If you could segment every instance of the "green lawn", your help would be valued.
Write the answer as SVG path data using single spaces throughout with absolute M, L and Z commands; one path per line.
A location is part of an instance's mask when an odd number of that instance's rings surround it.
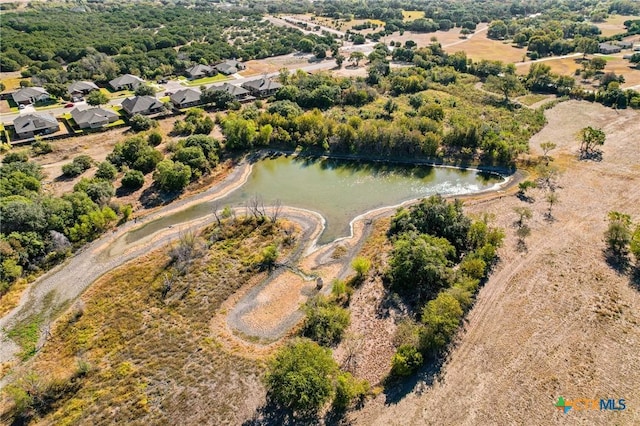
M 112 91 L 109 89 L 105 88 L 101 88 L 100 91 L 106 95 L 107 95 L 109 99 L 121 98 L 125 97 L 129 97 L 134 95 L 134 91 L 129 90 L 125 90 L 116 92 Z
M 180 84 L 188 86 L 198 86 L 218 82 L 225 81 L 230 79 L 229 77 L 222 74 L 217 74 L 217 75 L 210 77 L 203 78 L 195 80 L 186 80 Z

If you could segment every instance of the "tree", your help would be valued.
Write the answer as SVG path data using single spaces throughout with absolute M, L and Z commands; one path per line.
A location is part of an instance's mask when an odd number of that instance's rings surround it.
M 201 101 L 205 104 L 210 104 L 214 105 L 216 109 L 223 110 L 228 109 L 231 104 L 235 101 L 235 97 L 231 94 L 223 90 L 218 89 L 214 87 L 203 90 L 201 96 Z
M 534 181 L 526 180 L 527 181 L 520 182 L 518 185 L 519 189 L 518 193 L 518 197 L 525 199 L 529 199 L 529 198 L 526 194 L 527 190 L 538 187 Z
M 358 281 L 362 280 L 366 276 L 370 269 L 371 265 L 371 261 L 365 257 L 359 256 L 352 261 L 352 266 L 356 272 L 356 277 Z
M 552 207 L 559 202 L 558 196 L 556 192 L 551 192 L 547 194 L 546 198 L 547 204 L 548 202 L 549 206 L 547 217 L 550 219 L 552 218 Z
M 509 99 L 510 95 L 515 94 L 523 90 L 523 87 L 520 81 L 516 75 L 507 72 L 504 76 L 494 76 L 492 75 L 486 78 L 485 86 L 490 90 L 497 91 L 501 92 L 504 96 L 504 102 L 509 104 Z
M 110 101 L 109 100 L 108 96 L 101 91 L 99 90 L 93 90 L 86 96 L 86 100 L 87 104 L 94 106 L 96 106 L 106 104 Z
M 334 56 L 336 63 L 336 65 L 339 67 L 337 68 L 341 68 L 343 63 L 345 59 L 345 56 L 341 54 L 337 54 L 339 55 Z
M 637 265 L 640 269 L 640 224 L 638 224 L 635 229 L 631 237 L 630 245 L 630 249 L 631 253 L 635 256 L 637 264 Z
M 441 292 L 435 299 L 428 302 L 425 306 L 422 312 L 422 323 L 425 324 L 426 330 L 425 334 L 422 338 L 422 346 L 431 353 L 435 353 L 443 348 L 448 344 L 456 331 L 463 316 L 463 311 L 458 300 L 452 294 L 445 292 Z
M 135 114 L 130 120 L 131 129 L 137 132 L 141 131 L 145 131 L 158 126 L 158 122 L 146 116 L 139 114 Z
M 576 40 L 576 50 L 583 53 L 583 61 L 585 57 L 586 59 L 586 55 L 589 54 L 597 53 L 599 49 L 599 44 L 597 40 L 592 38 L 585 37 L 581 37 Z
M 293 411 L 309 412 L 317 410 L 329 401 L 334 391 L 333 381 L 338 371 L 337 365 L 328 349 L 324 349 L 314 342 L 304 339 L 295 341 L 280 349 L 275 356 L 269 363 L 268 371 L 265 378 L 268 397 L 274 402 Z
M 621 261 L 626 258 L 628 250 L 628 246 L 632 239 L 631 228 L 631 219 L 629 215 L 614 211 L 608 213 L 609 223 L 607 230 L 605 232 L 605 239 L 611 253 L 617 260 Z
M 365 54 L 363 52 L 357 51 L 355 51 L 351 53 L 349 58 L 349 62 L 354 62 L 356 67 L 360 66 L 359 65 L 359 62 L 365 58 Z
M 157 168 L 153 175 L 153 178 L 156 184 L 162 189 L 168 191 L 180 191 L 184 189 L 190 181 L 192 174 L 191 168 L 190 167 L 179 162 L 174 162 L 170 160 L 163 160 L 157 164 Z
M 326 51 L 327 53 L 328 46 L 324 44 L 317 44 L 315 47 L 314 45 L 313 52 L 317 59 L 323 59 L 327 57 Z
M 144 174 L 137 170 L 130 170 L 126 172 L 121 181 L 123 187 L 134 190 L 139 188 L 143 186 L 144 182 Z
M 593 57 L 589 62 L 589 68 L 593 69 L 594 70 L 599 71 L 603 70 L 606 66 L 607 62 L 604 58 L 600 57 Z
M 151 86 L 147 84 L 140 84 L 135 90 L 134 94 L 137 96 L 155 96 L 155 89 Z
M 340 306 L 334 302 L 330 302 L 326 297 L 319 295 L 309 301 L 305 307 L 306 318 L 302 327 L 302 335 L 311 339 L 324 346 L 330 346 L 336 344 L 342 339 L 344 332 L 350 323 L 350 314 L 348 310 Z
M 315 46 L 315 45 L 314 41 L 308 38 L 303 38 L 299 40 L 298 44 L 298 48 L 301 52 L 310 53 L 312 52 Z
M 504 21 L 500 20 L 497 20 L 490 23 L 487 35 L 488 37 L 494 39 L 505 39 L 508 33 L 508 28 Z
M 531 219 L 532 217 L 532 212 L 530 208 L 526 207 L 516 207 L 512 210 L 518 215 L 518 219 L 515 224 L 519 227 L 521 227 L 525 224 L 525 220 Z
M 557 147 L 557 145 L 555 143 L 548 141 L 540 144 L 540 148 L 543 150 L 543 154 L 544 158 L 547 158 L 548 153 Z
M 98 168 L 96 172 L 95 177 L 106 180 L 110 181 L 114 180 L 117 174 L 117 168 L 111 163 L 107 161 L 102 161 L 104 162 L 99 163 Z
M 605 133 L 600 129 L 594 128 L 590 126 L 584 128 L 578 133 L 581 143 L 580 148 L 581 158 L 587 158 L 593 154 L 594 154 L 594 150 L 597 146 L 601 146 L 604 144 L 606 137 Z
M 93 162 L 92 158 L 87 155 L 81 155 L 74 158 L 72 162 L 62 166 L 62 171 L 64 176 L 69 177 L 73 177 L 77 176 L 81 174 L 92 166 Z
M 147 137 L 147 141 L 150 146 L 157 146 L 162 143 L 163 139 L 162 134 L 156 131 L 155 132 L 151 132 Z
M 407 377 L 414 373 L 423 363 L 423 358 L 421 353 L 413 345 L 405 344 L 399 347 L 393 357 L 391 362 L 392 366 L 391 371 L 391 375 L 398 377 Z
M 393 112 L 397 111 L 398 107 L 397 103 L 394 102 L 393 99 L 389 98 L 383 107 L 384 110 L 390 118 L 393 113 Z

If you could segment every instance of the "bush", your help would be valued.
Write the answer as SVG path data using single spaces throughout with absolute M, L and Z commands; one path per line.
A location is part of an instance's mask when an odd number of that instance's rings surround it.
M 364 257 L 360 256 L 355 258 L 352 262 L 352 266 L 356 272 L 356 277 L 358 281 L 363 280 L 368 273 L 370 269 L 371 265 L 371 261 Z
M 436 299 L 429 301 L 424 308 L 422 314 L 422 321 L 425 325 L 425 333 L 422 338 L 422 346 L 424 351 L 434 353 L 445 347 L 450 341 L 458 327 L 463 315 L 463 311 L 458 300 L 451 294 L 445 292 L 441 292 Z
M 131 129 L 135 131 L 145 131 L 158 126 L 158 122 L 148 117 L 144 116 L 140 114 L 135 114 L 130 120 Z
M 106 180 L 110 181 L 114 180 L 117 174 L 117 168 L 111 163 L 107 161 L 104 161 L 99 164 L 96 172 L 95 177 Z
M 29 158 L 27 152 L 23 150 L 24 151 L 12 151 L 5 155 L 1 163 L 8 164 L 15 162 L 27 162 Z
M 422 354 L 417 349 L 417 348 L 411 345 L 405 344 L 398 348 L 392 359 L 392 364 L 391 375 L 398 377 L 408 377 L 419 369 L 423 362 Z
M 43 141 L 38 139 L 36 139 L 36 140 L 31 146 L 33 154 L 37 156 L 46 154 L 50 153 L 54 150 L 53 149 L 52 145 L 48 142 Z
M 302 335 L 308 337 L 324 346 L 330 346 L 336 344 L 342 339 L 344 332 L 350 323 L 350 312 L 334 303 L 330 302 L 326 297 L 319 295 L 310 301 L 305 308 L 306 318 L 302 328 Z
M 303 339 L 295 341 L 280 349 L 274 359 L 270 361 L 265 381 L 269 398 L 274 402 L 291 410 L 307 412 L 319 409 L 330 399 L 334 390 L 332 382 L 338 371 L 337 365 L 331 356 L 331 352 L 308 340 Z
M 121 182 L 123 187 L 134 190 L 142 187 L 144 183 L 144 177 L 143 173 L 137 170 L 129 170 L 124 175 Z
M 362 400 L 369 390 L 369 383 L 365 380 L 360 381 L 356 379 L 348 372 L 343 372 L 338 375 L 336 382 L 335 396 L 333 403 L 334 407 L 338 410 L 345 410 L 355 400 Z
M 153 175 L 154 180 L 161 189 L 168 191 L 181 191 L 187 186 L 191 178 L 192 172 L 190 167 L 179 162 L 174 162 L 170 160 L 165 160 L 158 163 L 157 168 Z
M 72 162 L 62 166 L 62 171 L 64 176 L 69 177 L 74 177 L 79 175 L 90 168 L 93 162 L 93 160 L 87 155 L 81 155 L 74 158 Z
M 153 132 L 148 135 L 147 140 L 149 145 L 152 146 L 157 146 L 162 143 L 163 139 L 162 135 L 158 132 Z

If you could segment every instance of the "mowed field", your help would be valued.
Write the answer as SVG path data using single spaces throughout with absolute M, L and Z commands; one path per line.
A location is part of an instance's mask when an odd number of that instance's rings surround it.
M 632 16 L 612 15 L 602 23 L 597 23 L 596 25 L 601 31 L 601 35 L 605 36 L 609 36 L 625 32 L 624 24 L 623 23 L 628 20 L 635 20 L 640 19 L 640 16 Z
M 640 424 L 640 306 L 640 286 L 629 275 L 616 272 L 605 262 L 603 234 L 607 226 L 606 215 L 611 209 L 625 212 L 640 221 L 640 151 L 636 140 L 640 129 L 640 113 L 631 110 L 615 111 L 596 104 L 569 100 L 546 112 L 549 123 L 531 142 L 533 157 L 541 154 L 540 143 L 546 141 L 557 142 L 558 148 L 551 153 L 562 172 L 559 179 L 559 204 L 554 206 L 552 222 L 544 218 L 548 207 L 541 190 L 534 190 L 535 203 L 524 203 L 511 193 L 494 199 L 465 202 L 467 212 L 494 213 L 496 223 L 507 230 L 505 245 L 500 251 L 501 260 L 480 293 L 454 348 L 433 385 L 420 384 L 405 396 L 390 401 L 381 395 L 352 416 L 354 423 L 364 425 L 553 425 L 557 424 L 620 425 Z M 602 127 L 607 135 L 602 162 L 577 161 L 575 133 L 587 125 Z M 554 405 L 560 395 L 566 399 L 586 398 L 625 399 L 627 409 L 621 412 L 572 410 L 564 415 Z M 528 206 L 535 212 L 530 222 L 532 233 L 526 242 L 528 250 L 521 253 L 516 250 L 513 207 Z
M 457 42 L 442 42 L 444 49 L 447 53 L 454 53 L 460 51 L 465 51 L 468 57 L 476 61 L 481 59 L 494 60 L 500 60 L 506 63 L 514 63 L 521 62 L 526 53 L 526 49 L 517 48 L 510 43 L 497 40 L 492 40 L 487 37 L 486 24 L 481 24 L 484 26 L 479 25 L 475 33 L 469 36 L 467 40 L 461 40 Z
M 625 82 L 620 86 L 623 88 L 628 88 L 640 85 L 640 70 L 633 68 L 628 60 L 622 59 L 622 53 L 614 56 L 602 56 L 608 61 L 603 72 L 614 72 L 618 75 L 624 76 Z M 566 58 L 545 60 L 544 64 L 550 66 L 552 72 L 563 75 L 575 76 L 575 71 L 582 68 L 580 64 L 582 57 L 576 58 Z M 527 63 L 517 67 L 517 74 L 524 75 L 528 73 L 532 63 Z M 582 83 L 579 77 L 575 79 L 578 84 Z M 591 84 L 583 85 L 584 86 L 592 88 Z M 625 54 L 629 52 L 624 50 Z

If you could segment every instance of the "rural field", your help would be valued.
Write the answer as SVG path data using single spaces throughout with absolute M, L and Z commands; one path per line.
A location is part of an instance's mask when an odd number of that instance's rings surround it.
M 631 16 L 615 15 L 611 15 L 603 22 L 595 24 L 601 31 L 602 36 L 609 36 L 617 34 L 624 32 L 624 22 L 628 20 L 635 20 L 640 19 L 640 16 Z
M 445 425 L 499 424 L 563 424 L 567 421 L 583 424 L 637 424 L 640 420 L 637 399 L 640 394 L 640 363 L 636 355 L 640 349 L 640 292 L 637 281 L 608 267 L 603 254 L 607 212 L 613 210 L 623 211 L 637 219 L 640 215 L 640 153 L 635 136 L 640 130 L 637 112 L 611 110 L 596 104 L 568 101 L 546 112 L 549 124 L 532 139 L 532 157 L 541 154 L 539 143 L 553 140 L 559 147 L 551 153 L 561 171 L 558 193 L 560 201 L 554 209 L 552 222 L 543 217 L 548 207 L 541 194 L 534 194 L 532 232 L 524 254 L 515 250 L 516 240 L 512 225 L 516 218 L 513 208 L 524 204 L 511 194 L 466 201 L 466 211 L 494 213 L 497 224 L 507 229 L 506 245 L 500 252 L 501 260 L 480 293 L 465 325 L 433 385 L 420 384 L 404 396 L 391 400 L 380 396 L 351 418 L 357 424 L 397 425 L 416 424 Z M 602 412 L 570 412 L 566 417 L 553 406 L 559 395 L 568 398 L 626 398 L 628 410 L 620 413 Z M 607 135 L 602 162 L 577 161 L 576 131 L 587 125 L 601 126 Z M 375 317 L 367 316 L 367 328 L 379 330 L 386 327 L 382 318 L 378 327 L 370 323 Z M 367 308 L 356 299 L 354 310 Z

